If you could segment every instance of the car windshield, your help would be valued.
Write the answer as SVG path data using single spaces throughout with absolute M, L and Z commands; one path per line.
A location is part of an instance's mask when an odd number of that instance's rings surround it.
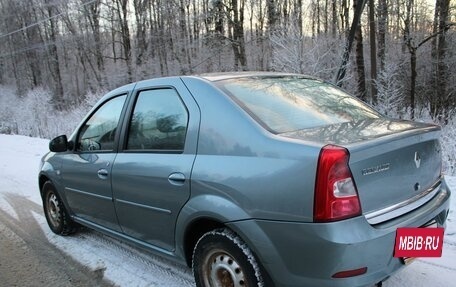
M 382 117 L 379 113 L 360 101 L 332 85 L 319 80 L 304 78 L 296 76 L 284 76 L 282 77 L 254 77 L 223 80 L 216 82 L 217 86 L 223 90 L 236 102 L 257 121 L 272 133 L 281 133 L 316 127 Z

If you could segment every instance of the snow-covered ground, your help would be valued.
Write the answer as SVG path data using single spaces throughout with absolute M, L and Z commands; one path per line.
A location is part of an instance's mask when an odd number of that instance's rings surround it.
M 61 237 L 54 234 L 49 230 L 43 214 L 40 209 L 31 211 L 36 219 L 48 240 L 58 248 L 89 268 L 94 271 L 103 272 L 105 277 L 116 285 L 121 286 L 177 286 L 194 286 L 191 272 L 186 268 L 96 232 L 90 231 L 83 231 L 73 236 Z M 48 141 L 40 139 L 21 136 L 0 135 L 0 209 L 19 219 L 19 215 L 12 202 L 12 197 L 20 197 L 22 202 L 28 202 L 33 205 L 41 207 L 41 201 L 38 190 L 37 174 L 40 157 L 48 151 Z M 445 287 L 456 286 L 456 216 L 454 212 L 456 205 L 453 199 L 446 232 L 442 258 L 435 258 L 419 259 L 409 266 L 393 276 L 383 285 L 388 287 L 399 286 L 440 286 Z M 456 191 L 456 177 L 446 177 L 447 181 L 453 191 Z

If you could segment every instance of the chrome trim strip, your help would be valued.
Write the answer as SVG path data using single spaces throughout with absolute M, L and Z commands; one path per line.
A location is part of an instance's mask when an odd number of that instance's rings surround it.
M 411 211 L 421 206 L 433 198 L 439 191 L 441 186 L 440 180 L 430 188 L 418 194 L 411 198 L 401 202 L 376 211 L 364 214 L 369 224 L 377 224 L 395 218 Z
M 115 199 L 116 201 L 117 202 L 129 205 L 131 205 L 147 209 L 163 213 L 170 214 L 172 213 L 171 210 L 159 208 L 158 207 L 154 207 L 137 203 L 129 201 L 119 199 Z
M 94 197 L 101 199 L 112 201 L 113 200 L 112 197 L 109 197 L 101 195 L 88 192 L 83 191 L 76 189 L 65 187 L 65 190 L 68 191 L 72 192 L 86 195 Z

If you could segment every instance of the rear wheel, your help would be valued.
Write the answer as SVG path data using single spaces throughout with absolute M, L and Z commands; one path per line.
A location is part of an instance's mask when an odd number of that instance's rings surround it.
M 64 205 L 61 200 L 58 194 L 56 193 L 55 188 L 49 180 L 43 186 L 42 190 L 43 198 L 43 206 L 46 219 L 51 230 L 55 233 L 59 235 L 68 235 L 76 231 L 76 224 L 72 221 L 67 212 Z
M 193 271 L 197 287 L 244 287 L 263 286 L 263 281 L 259 266 L 253 254 L 246 244 L 238 236 L 228 229 L 217 229 L 203 235 L 196 245 L 193 254 Z

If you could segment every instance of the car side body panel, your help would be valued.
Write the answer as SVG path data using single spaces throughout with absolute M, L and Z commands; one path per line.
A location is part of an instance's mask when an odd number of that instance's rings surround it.
M 193 78 L 184 78 L 184 82 L 194 97 L 201 109 L 201 124 L 199 133 L 198 152 L 192 172 L 192 197 L 207 194 L 229 199 L 239 206 L 252 218 L 301 221 L 311 222 L 313 214 L 313 192 L 315 180 L 315 173 L 307 171 L 316 169 L 319 151 L 322 145 L 306 141 L 307 147 L 303 148 L 303 141 L 289 139 L 271 134 L 255 122 L 241 109 L 218 89 L 201 79 Z

